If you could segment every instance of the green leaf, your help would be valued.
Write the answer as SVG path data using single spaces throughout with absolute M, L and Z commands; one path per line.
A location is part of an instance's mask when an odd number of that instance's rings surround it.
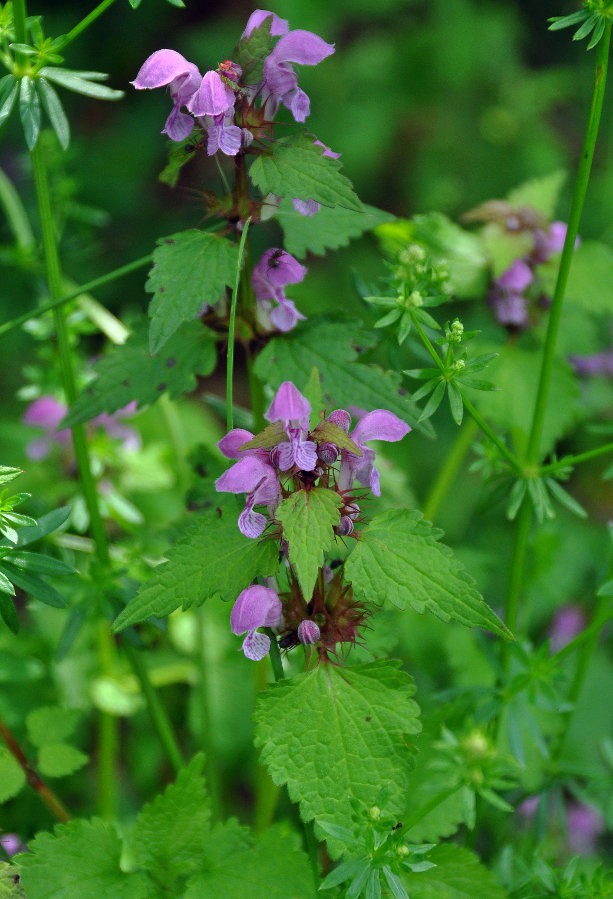
M 476 589 L 475 582 L 449 548 L 438 542 L 443 532 L 424 520 L 420 511 L 389 510 L 377 516 L 360 534 L 360 538 L 345 564 L 346 579 L 353 584 L 354 590 L 381 604 L 387 601 L 401 609 L 411 608 L 420 613 L 429 610 L 444 621 L 454 619 L 469 627 L 477 626 L 509 638 L 510 632 L 485 602 Z
M 261 191 L 263 195 L 271 193 L 281 197 L 297 198 L 304 200 L 312 199 L 323 205 L 332 207 L 341 206 L 361 212 L 363 207 L 354 191 L 350 181 L 339 171 L 341 165 L 337 160 L 323 156 L 323 149 L 313 143 L 313 139 L 305 135 L 296 135 L 288 139 L 271 144 L 270 153 L 258 157 L 251 166 L 249 174 L 252 181 Z
M 414 763 L 414 752 L 408 736 L 419 732 L 418 707 L 412 698 L 415 690 L 411 678 L 399 669 L 399 662 L 379 660 L 370 664 L 343 668 L 323 663 L 308 673 L 276 683 L 258 696 L 255 714 L 257 745 L 262 747 L 262 759 L 268 767 L 276 784 L 286 784 L 291 798 L 300 804 L 303 821 L 316 818 L 343 826 L 353 814 L 352 798 L 369 806 L 374 805 L 382 786 L 389 786 L 391 794 L 385 808 L 390 815 L 402 813 L 405 809 L 407 776 Z
M 339 524 L 341 499 L 335 491 L 322 488 L 315 488 L 308 491 L 300 490 L 281 502 L 276 511 L 276 518 L 282 524 L 284 537 L 289 545 L 289 561 L 294 565 L 305 602 L 310 602 L 319 570 L 324 563 L 324 555 L 334 540 L 333 528 Z
M 298 384 L 305 383 L 313 367 L 317 367 L 321 375 L 323 397 L 330 409 L 343 408 L 352 405 L 368 410 L 383 408 L 393 412 L 412 426 L 416 424 L 416 407 L 407 396 L 400 396 L 400 374 L 386 372 L 374 365 L 364 365 L 357 362 L 358 355 L 353 343 L 368 347 L 373 339 L 373 335 L 342 323 L 311 320 L 289 334 L 271 340 L 255 361 L 255 369 L 258 377 L 275 391 L 285 379 Z
M 190 880 L 183 899 L 239 899 L 314 899 L 313 875 L 306 853 L 300 848 L 298 836 L 284 827 L 278 825 L 268 829 L 255 838 L 247 830 L 231 820 L 214 828 L 207 840 L 206 847 L 200 862 L 200 869 Z
M 70 823 L 56 826 L 54 834 L 40 833 L 28 845 L 29 852 L 18 856 L 22 874 L 22 883 L 29 899 L 101 899 L 107 897 L 114 899 L 151 899 L 151 885 L 142 874 L 124 873 L 120 867 L 122 845 L 113 825 L 94 818 L 90 821 L 75 820 Z
M 70 507 L 61 507 L 40 517 L 36 526 L 22 528 L 18 533 L 18 539 L 14 545 L 19 548 L 31 544 L 53 532 L 63 524 L 69 516 L 71 511 Z M 5 546 L 14 546 L 9 541 L 1 540 L 0 547 Z
M 276 37 L 270 34 L 271 19 L 272 13 L 247 37 L 242 37 L 237 44 L 232 58 L 240 65 L 243 70 L 241 80 L 244 85 L 257 84 L 262 81 L 264 61 L 272 50 L 276 41 Z
M 74 773 L 88 763 L 88 756 L 73 746 L 63 743 L 48 743 L 41 747 L 38 756 L 38 767 L 44 777 L 63 777 Z
M 77 71 L 54 67 L 43 67 L 39 74 L 45 78 L 67 89 L 96 99 L 113 100 L 121 99 L 124 95 L 123 91 L 113 89 L 95 82 L 109 78 L 105 73 Z
M 203 775 L 204 759 L 203 754 L 198 754 L 178 775 L 175 783 L 168 786 L 164 792 L 143 808 L 136 821 L 131 842 L 131 849 L 136 864 L 151 872 L 157 882 L 167 887 L 170 893 L 174 880 L 182 876 L 186 877 L 197 868 L 206 849 L 209 837 L 210 804 Z
M 430 398 L 424 407 L 419 417 L 418 421 L 421 422 L 432 416 L 438 408 L 443 400 L 447 384 L 446 380 L 439 380 L 434 389 Z M 413 395 L 413 399 L 416 399 L 419 395 L 419 390 Z M 429 381 L 427 384 L 423 385 L 422 390 L 429 387 Z
M 543 177 L 532 179 L 512 190 L 507 196 L 507 200 L 510 205 L 517 209 L 527 206 L 540 213 L 545 221 L 549 221 L 554 218 L 560 195 L 561 190 L 567 178 L 567 173 L 563 170 L 558 170 Z
M 13 75 L 6 75 L 0 81 L 0 125 L 9 117 L 15 104 L 19 90 L 19 80 Z
M 613 314 L 613 250 L 605 244 L 594 241 L 584 241 L 574 252 L 565 293 L 565 300 L 574 304 L 584 310 L 597 314 Z M 540 268 L 539 273 L 543 280 L 544 289 L 549 295 L 553 294 L 559 266 L 559 259 Z
M 461 425 L 463 417 L 463 400 L 458 386 L 450 380 L 447 391 L 451 414 L 455 422 L 458 426 Z
M 77 573 L 77 569 L 67 563 L 49 556 L 36 553 L 26 552 L 12 552 L 9 557 L 12 564 L 31 572 L 53 576 L 67 576 Z
M 48 605 L 58 608 L 65 608 L 68 604 L 62 595 L 55 589 L 36 576 L 11 565 L 5 558 L 1 564 L 0 569 L 11 581 L 14 584 L 32 597 Z
M 19 882 L 19 878 L 18 869 L 15 865 L 3 862 L 0 862 L 0 899 L 27 899 L 25 892 Z
M 153 616 L 162 617 L 181 607 L 185 609 L 199 605 L 218 594 L 226 601 L 234 601 L 242 590 L 256 577 L 274 575 L 278 568 L 276 543 L 272 540 L 253 540 L 242 535 L 237 526 L 238 512 L 235 506 L 225 505 L 220 516 L 217 510 L 205 513 L 198 517 L 167 554 L 167 561 L 155 570 L 152 578 L 141 587 L 137 595 L 119 615 L 113 626 L 115 632 Z
M 341 207 L 322 207 L 319 212 L 312 216 L 301 215 L 293 207 L 290 200 L 285 199 L 276 215 L 284 231 L 284 245 L 288 252 L 302 259 L 309 252 L 323 256 L 327 250 L 347 246 L 351 240 L 384 223 L 393 222 L 395 216 L 364 203 L 363 212 Z
M 181 169 L 195 156 L 195 149 L 188 150 L 188 147 L 192 147 L 194 143 L 190 135 L 182 141 L 178 142 L 174 141 L 169 141 L 168 156 L 168 163 L 159 175 L 158 180 L 162 183 L 174 188 L 177 183 Z
M 467 850 L 451 844 L 435 846 L 430 852 L 427 858 L 437 866 L 417 873 L 408 872 L 402 873 L 402 881 L 412 899 L 475 899 L 475 897 L 487 897 L 487 899 L 505 899 L 507 894 L 487 868 L 482 865 L 477 856 Z
M 43 106 L 47 115 L 56 134 L 59 142 L 63 149 L 66 150 L 70 143 L 70 126 L 61 102 L 56 92 L 45 78 L 41 77 L 38 81 Z
M 27 146 L 31 151 L 36 144 L 40 129 L 41 112 L 40 109 L 40 101 L 34 80 L 30 77 L 26 75 L 21 78 L 19 110 Z
M 14 757 L 5 746 L 0 745 L 0 804 L 16 796 L 26 783 L 26 777 L 22 768 Z
M 0 484 L 8 483 L 23 474 L 23 470 L 19 468 L 10 467 L 6 466 L 0 466 Z
M 43 706 L 32 711 L 27 715 L 26 722 L 29 740 L 38 747 L 62 742 L 71 735 L 76 727 L 81 714 L 75 709 L 68 709 L 57 706 Z
M 219 235 L 193 229 L 175 234 L 161 240 L 153 254 L 154 264 L 144 289 L 155 295 L 149 304 L 150 330 L 150 351 L 155 354 L 177 330 L 182 323 L 194 319 L 204 304 L 214 305 L 224 294 L 226 286 L 233 286 L 238 259 L 237 246 Z
M 0 591 L 11 596 L 15 596 L 15 590 L 11 582 L 6 575 L 4 575 L 0 570 Z
M 7 596 L 8 590 L 2 590 L 0 585 L 0 616 L 13 634 L 19 633 L 19 618 L 13 601 Z M 0 580 L 5 577 L 0 574 Z
M 196 387 L 196 375 L 208 375 L 214 370 L 217 359 L 214 333 L 197 321 L 183 324 L 164 346 L 162 350 L 153 355 L 149 352 L 147 321 L 142 319 L 124 345 L 113 347 L 92 367 L 98 378 L 88 384 L 73 404 L 64 421 L 64 426 L 69 427 L 91 419 L 103 412 L 113 413 L 135 400 L 140 408 L 153 403 L 167 392 L 172 399 Z

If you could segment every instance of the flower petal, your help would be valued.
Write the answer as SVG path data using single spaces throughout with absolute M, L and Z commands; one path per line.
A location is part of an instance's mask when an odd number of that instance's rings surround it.
M 505 289 L 521 292 L 535 279 L 532 270 L 523 259 L 516 259 L 513 263 L 496 281 L 497 285 Z
M 286 381 L 281 384 L 273 401 L 264 416 L 268 422 L 298 420 L 308 418 L 311 409 L 309 401 L 302 395 L 292 382 Z
M 233 91 L 224 82 L 216 71 L 208 71 L 204 76 L 199 87 L 194 93 L 187 105 L 190 112 L 197 116 L 210 115 L 214 116 L 222 114 L 234 107 L 235 97 Z
M 317 202 L 311 199 L 305 201 L 294 197 L 291 202 L 295 210 L 302 215 L 311 217 L 319 212 L 322 206 Z
M 186 75 L 193 76 L 194 72 L 199 75 L 197 67 L 188 61 L 178 52 L 170 49 L 161 49 L 151 54 L 141 67 L 135 79 L 132 83 L 136 89 L 152 89 L 168 85 L 177 78 Z
M 233 465 L 215 481 L 217 492 L 249 493 L 255 490 L 264 482 L 276 481 L 276 474 L 271 465 L 254 455 L 246 455 Z
M 270 24 L 269 33 L 273 36 L 285 35 L 289 29 L 289 24 L 287 20 L 283 20 L 273 12 L 258 9 L 253 12 L 249 18 L 241 38 L 249 38 L 254 30 L 260 27 L 267 18 L 272 17 Z
M 294 302 L 284 297 L 271 312 L 270 317 L 272 323 L 279 331 L 284 333 L 289 331 L 294 328 L 299 320 L 306 320 L 306 316 L 302 315 L 297 309 Z
M 167 134 L 170 139 L 178 142 L 187 138 L 192 132 L 194 125 L 194 121 L 191 115 L 180 112 L 178 103 L 176 103 L 166 121 L 162 133 Z
M 357 424 L 351 435 L 352 439 L 361 447 L 364 442 L 372 439 L 391 442 L 400 441 L 411 429 L 406 423 L 393 413 L 379 409 L 368 413 Z
M 309 65 L 316 65 L 328 56 L 335 52 L 334 45 L 326 42 L 314 33 L 299 29 L 291 31 L 280 38 L 271 54 L 277 62 L 290 62 Z
M 231 614 L 231 629 L 234 634 L 239 635 L 262 626 L 274 627 L 278 625 L 282 619 L 282 607 L 281 602 L 275 590 L 271 588 L 258 585 L 251 585 L 241 592 L 235 602 Z
M 268 522 L 266 518 L 263 514 L 253 510 L 254 499 L 252 496 L 240 514 L 238 520 L 238 527 L 241 533 L 250 539 L 257 539 L 264 531 Z
M 254 661 L 259 661 L 267 655 L 270 649 L 270 638 L 265 634 L 260 633 L 256 631 L 250 631 L 242 644 L 242 649 L 246 657 Z
M 217 446 L 226 458 L 234 459 L 238 459 L 242 457 L 241 447 L 246 443 L 253 439 L 254 435 L 245 429 L 235 428 L 228 432 L 217 444 Z M 250 452 L 246 449 L 245 453 Z

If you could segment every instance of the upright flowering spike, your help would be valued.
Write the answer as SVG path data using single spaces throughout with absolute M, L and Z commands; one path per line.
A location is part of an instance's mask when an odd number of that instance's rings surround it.
M 329 44 L 313 33 L 302 30 L 294 30 L 283 35 L 264 62 L 263 81 L 263 98 L 269 115 L 273 117 L 281 103 L 289 109 L 297 122 L 304 122 L 310 111 L 310 102 L 308 97 L 298 86 L 298 78 L 292 67 L 291 63 L 315 65 L 334 52 L 334 45 Z
M 186 138 L 191 133 L 194 123 L 192 117 L 179 111 L 181 106 L 187 105 L 202 80 L 199 70 L 195 65 L 189 62 L 179 52 L 169 49 L 163 49 L 153 53 L 145 62 L 132 83 L 136 89 L 153 89 L 168 85 L 174 104 L 173 109 L 167 119 L 162 133 L 167 133 L 171 140 L 180 141 Z
M 266 419 L 271 422 L 280 421 L 290 441 L 280 443 L 277 448 L 276 461 L 281 471 L 288 471 L 296 465 L 302 471 L 313 471 L 317 464 L 317 448 L 314 442 L 305 439 L 309 431 L 309 423 L 310 403 L 298 390 L 293 383 L 288 381 L 281 384 L 274 399 L 265 415 Z
M 276 591 L 271 588 L 256 585 L 252 585 L 241 592 L 234 605 L 231 614 L 231 628 L 233 633 L 238 636 L 247 633 L 242 645 L 242 649 L 246 657 L 252 660 L 258 661 L 265 657 L 270 648 L 270 638 L 265 634 L 261 634 L 256 630 L 260 627 L 278 627 L 282 621 L 282 606 Z
M 369 486 L 375 496 L 380 496 L 379 475 L 374 463 L 376 452 L 365 445 L 366 441 L 373 440 L 396 442 L 402 439 L 411 429 L 408 425 L 394 414 L 386 410 L 375 410 L 366 414 L 351 433 L 350 437 L 362 452 L 362 456 L 358 456 L 345 450 L 342 451 L 342 458 L 338 481 L 338 485 L 341 490 L 350 489 L 355 477 L 365 486 Z

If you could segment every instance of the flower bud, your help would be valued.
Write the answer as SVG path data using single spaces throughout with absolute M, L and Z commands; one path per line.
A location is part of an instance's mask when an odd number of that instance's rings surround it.
M 316 644 L 320 638 L 320 629 L 316 623 L 312 620 L 307 619 L 300 622 L 297 629 L 298 638 L 300 642 L 306 645 Z
M 350 535 L 353 531 L 354 527 L 352 519 L 347 515 L 341 517 L 339 524 L 336 529 L 337 534 L 342 537 Z
M 322 442 L 318 448 L 318 456 L 323 463 L 327 465 L 332 465 L 337 460 L 339 453 L 337 446 L 333 443 L 329 442 Z
M 369 815 L 372 820 L 378 820 L 381 816 L 381 809 L 375 805 L 369 809 Z
M 335 424 L 347 433 L 351 424 L 351 417 L 349 413 L 341 408 L 330 413 L 327 420 Z

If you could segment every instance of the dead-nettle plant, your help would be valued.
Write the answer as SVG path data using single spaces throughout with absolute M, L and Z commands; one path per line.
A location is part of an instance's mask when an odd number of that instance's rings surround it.
M 531 647 L 523 588 L 533 528 L 554 515 L 556 502 L 583 516 L 583 508 L 561 484 L 579 463 L 611 450 L 612 445 L 558 459 L 554 446 L 566 426 L 547 427 L 552 391 L 562 376 L 577 380 L 556 348 L 572 255 L 582 273 L 591 270 L 577 233 L 602 108 L 612 15 L 610 2 L 586 0 L 583 11 L 553 21 L 552 29 L 576 24 L 597 55 L 594 95 L 567 225 L 554 219 L 559 175 L 537 181 L 470 211 L 461 226 L 435 213 L 403 221 L 360 202 L 335 153 L 307 128 L 311 100 L 299 85 L 299 66 L 325 65 L 335 45 L 263 9 L 253 12 L 230 57 L 205 72 L 175 49 L 156 49 L 140 67 L 132 87 L 166 91 L 171 106 L 162 131 L 170 139 L 169 160 L 159 179 L 174 188 L 195 156 L 215 158 L 220 186 L 199 191 L 207 213 L 199 226 L 161 237 L 152 255 L 78 286 L 63 275 L 48 167 L 51 145 L 41 130 L 43 112 L 64 149 L 71 135 L 56 87 L 111 101 L 123 94 L 102 84 L 105 74 L 64 68 L 63 52 L 113 1 L 105 0 L 64 36 L 46 37 L 40 16 L 27 16 L 25 0 L 0 9 L 0 121 L 19 114 L 32 164 L 42 239 L 40 254 L 18 196 L 1 180 L 0 195 L 24 268 L 47 274 L 48 300 L 0 327 L 0 336 L 27 322 L 56 383 L 31 375 L 25 424 L 39 429 L 26 451 L 34 468 L 51 453 L 68 485 L 71 506 L 33 519 L 13 511 L 28 495 L 0 495 L 0 615 L 20 640 L 14 588 L 55 607 L 68 601 L 40 576 L 70 575 L 70 610 L 60 638 L 61 656 L 70 657 L 79 638 L 96 647 L 98 818 L 73 817 L 45 780 L 78 771 L 87 758 L 66 740 L 77 724 L 76 710 L 46 703 L 10 728 L 0 718 L 0 800 L 19 802 L 27 782 L 62 824 L 27 842 L 6 842 L 0 876 L 1 895 L 35 897 L 312 897 L 317 889 L 348 898 L 579 895 L 613 895 L 607 871 L 554 864 L 509 837 L 482 847 L 475 835 L 495 830 L 518 802 L 562 803 L 594 795 L 588 774 L 564 771 L 562 748 L 595 641 L 610 615 L 606 583 L 590 627 L 551 649 Z M 245 682 L 258 678 L 253 740 L 263 767 L 254 779 L 253 829 L 223 817 L 222 764 L 207 705 L 215 650 L 199 609 L 206 602 L 222 609 L 233 646 L 232 672 Z M 504 606 L 496 615 L 464 566 L 431 524 L 472 444 L 484 483 L 502 497 L 515 534 Z M 139 435 L 123 419 L 159 401 L 187 505 L 161 561 L 137 536 L 144 516 L 119 492 L 113 476 L 141 446 Z M 459 640 L 482 666 L 478 686 L 457 685 L 440 696 L 430 690 L 422 717 L 413 680 L 388 653 L 414 611 L 488 633 Z M 309 315 L 308 300 L 292 300 L 293 286 L 309 282 L 305 256 L 337 248 L 376 228 L 388 274 L 378 286 L 356 277 L 355 314 Z M 118 827 L 117 777 L 130 767 L 119 751 L 118 714 L 131 715 L 137 693 L 176 779 L 127 826 Z M 198 622 L 190 672 L 199 724 L 181 727 L 158 695 L 150 656 L 180 620 Z M 445 395 L 459 433 L 419 513 L 387 457 L 433 433 Z M 226 359 L 226 401 L 198 397 L 226 417 L 226 436 L 185 458 L 183 425 L 171 401 L 192 389 Z M 148 265 L 149 315 L 124 325 L 87 294 L 143 265 Z M 465 327 L 452 302 L 482 296 L 499 325 L 497 340 Z M 114 344 L 86 371 L 78 342 L 93 322 Z M 235 348 L 249 389 L 250 408 L 234 404 Z M 132 698 L 113 699 L 118 665 L 131 668 Z M 20 549 L 64 526 L 46 556 Z M 268 248 L 255 260 L 252 239 L 259 226 Z M 576 358 L 576 372 L 597 371 L 599 361 Z M 280 785 L 292 800 L 275 821 Z M 508 387 L 522 391 L 523 403 L 508 404 Z M 0 484 L 19 475 L 18 469 L 1 468 Z M 173 674 L 157 672 L 157 684 L 173 682 Z M 529 350 L 517 340 L 531 334 Z

